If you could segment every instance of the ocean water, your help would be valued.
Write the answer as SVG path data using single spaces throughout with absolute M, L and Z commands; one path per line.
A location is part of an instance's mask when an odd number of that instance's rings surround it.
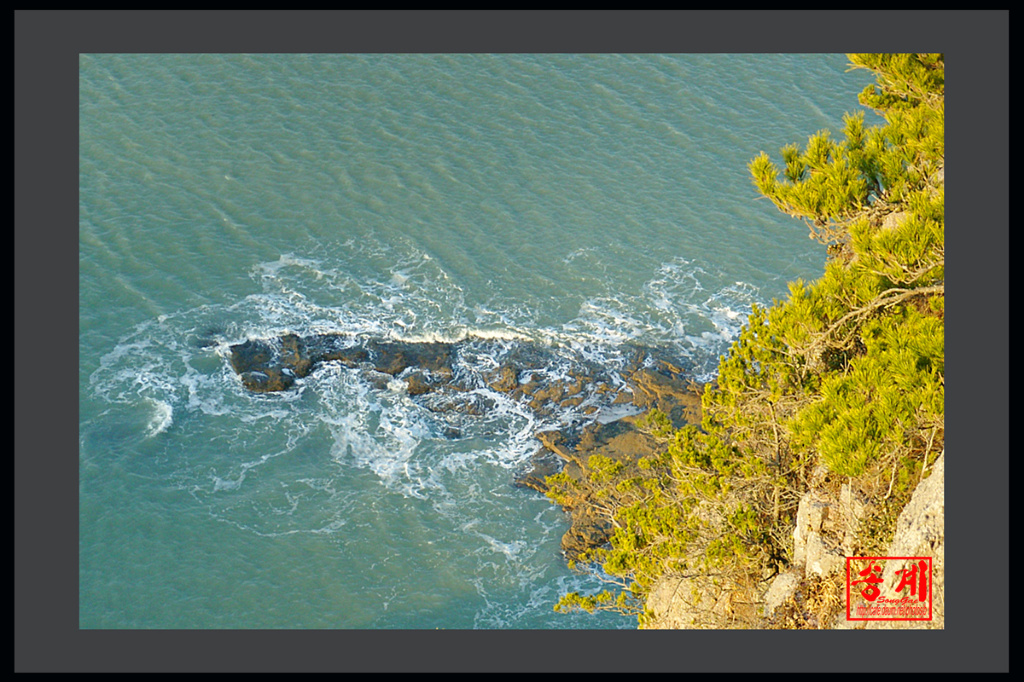
M 579 415 L 541 417 L 507 398 L 482 415 L 436 412 L 404 391 L 400 380 L 378 388 L 358 371 L 325 364 L 284 394 L 249 394 L 227 363 L 230 344 L 276 334 L 334 332 L 369 338 L 466 341 L 457 370 L 472 383 L 522 339 L 549 347 L 553 357 L 583 356 L 616 368 L 628 344 L 654 345 L 674 355 L 699 379 L 708 380 L 753 305 L 786 296 L 788 280 L 818 277 L 826 254 L 801 225 L 758 197 L 745 167 L 751 159 L 822 129 L 838 130 L 871 74 L 849 70 L 843 55 L 84 55 L 80 59 L 80 626 L 84 628 L 607 629 L 636 627 L 634 620 L 613 614 L 557 614 L 552 606 L 566 590 L 599 590 L 600 582 L 570 572 L 558 550 L 567 517 L 540 494 L 511 485 L 539 445 L 533 434 Z

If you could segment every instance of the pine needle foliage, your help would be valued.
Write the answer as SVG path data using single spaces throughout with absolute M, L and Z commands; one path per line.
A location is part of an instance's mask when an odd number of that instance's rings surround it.
M 807 489 L 811 471 L 822 466 L 876 501 L 881 514 L 864 522 L 871 532 L 861 546 L 871 548 L 889 533 L 900 507 L 944 446 L 944 57 L 940 54 L 850 54 L 851 67 L 873 70 L 877 81 L 860 94 L 859 102 L 885 117 L 884 125 L 865 127 L 863 113 L 846 115 L 842 132 L 818 131 L 803 145 L 784 146 L 777 162 L 763 152 L 748 165 L 754 186 L 784 213 L 804 221 L 812 237 L 830 246 L 830 257 L 820 280 L 791 282 L 788 299 L 765 307 L 756 306 L 728 354 L 721 359 L 717 380 L 703 395 L 703 424 L 674 431 L 662 428 L 664 451 L 624 473 L 600 461 L 586 484 L 562 476 L 550 478 L 552 499 L 564 498 L 570 487 L 616 488 L 611 544 L 586 552 L 575 566 L 607 579 L 610 589 L 592 596 L 566 595 L 555 609 L 613 610 L 645 618 L 644 603 L 654 583 L 664 575 L 713 575 L 716 585 L 747 591 L 788 564 L 796 503 Z

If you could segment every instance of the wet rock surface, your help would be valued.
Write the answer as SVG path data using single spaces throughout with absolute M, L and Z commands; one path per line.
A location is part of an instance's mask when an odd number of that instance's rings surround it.
M 639 458 L 656 454 L 660 442 L 639 425 L 652 408 L 668 416 L 674 427 L 700 422 L 700 390 L 680 364 L 659 348 L 631 347 L 620 366 L 610 367 L 566 351 L 528 342 L 502 342 L 502 353 L 494 353 L 485 340 L 473 339 L 455 343 L 376 340 L 337 334 L 302 336 L 287 334 L 274 338 L 250 340 L 230 346 L 230 363 L 246 388 L 257 393 L 287 391 L 321 364 L 331 362 L 362 371 L 370 383 L 383 390 L 393 378 L 405 380 L 407 393 L 433 412 L 485 415 L 496 406 L 495 394 L 503 395 L 530 409 L 540 420 L 562 419 L 558 428 L 536 433 L 539 446 L 527 468 L 515 477 L 514 485 L 547 493 L 547 477 L 560 472 L 582 481 L 590 458 L 597 454 L 632 466 Z M 612 531 L 609 521 L 598 512 L 599 505 L 582 493 L 578 498 L 561 501 L 572 522 L 562 541 L 563 552 L 572 559 L 585 549 L 606 544 Z M 500 359 L 497 364 L 472 373 L 459 370 L 481 356 Z

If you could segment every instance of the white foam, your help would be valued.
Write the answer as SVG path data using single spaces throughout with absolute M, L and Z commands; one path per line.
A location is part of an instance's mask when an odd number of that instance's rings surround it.
M 217 476 L 213 476 L 214 486 L 212 491 L 217 492 L 228 490 L 237 490 L 241 485 L 245 477 L 244 474 L 233 480 L 231 480 L 222 478 Z
M 518 540 L 507 541 L 503 542 L 485 533 L 477 533 L 478 536 L 482 538 L 493 551 L 504 556 L 508 561 L 514 561 L 518 559 L 520 555 L 527 546 L 525 542 Z
M 238 492 L 281 496 L 269 487 L 276 475 L 246 477 L 248 470 L 303 448 L 312 433 L 328 433 L 329 453 L 337 472 L 355 468 L 372 473 L 388 491 L 458 511 L 465 501 L 451 499 L 481 465 L 512 469 L 522 467 L 538 448 L 535 433 L 595 419 L 603 424 L 636 412 L 631 406 L 611 406 L 611 396 L 585 390 L 580 406 L 561 408 L 541 417 L 522 401 L 489 388 L 484 377 L 502 365 L 519 341 L 545 346 L 548 366 L 530 369 L 545 381 L 574 380 L 581 360 L 608 370 L 607 380 L 621 388 L 625 384 L 614 368 L 624 366 L 629 353 L 622 344 L 667 345 L 693 361 L 694 372 L 706 377 L 741 326 L 757 291 L 741 282 L 722 287 L 714 275 L 682 259 L 667 263 L 634 295 L 599 292 L 581 304 L 576 318 L 558 327 L 537 327 L 528 306 L 465 305 L 463 292 L 433 259 L 415 253 L 393 260 L 384 279 L 359 278 L 341 265 L 332 269 L 316 258 L 287 253 L 252 270 L 264 289 L 228 306 L 212 305 L 164 315 L 140 325 L 101 360 L 91 379 L 94 390 L 108 400 L 137 404 L 141 397 L 153 406 L 145 432 L 152 437 L 173 427 L 187 439 L 191 422 L 224 434 L 225 453 L 215 466 L 195 467 L 191 486 L 226 497 Z M 355 343 L 367 338 L 459 344 L 454 368 L 456 380 L 469 389 L 460 398 L 485 400 L 493 406 L 482 415 L 430 410 L 434 396 L 411 398 L 402 379 L 390 378 L 386 390 L 378 390 L 360 370 L 325 362 L 288 392 L 264 394 L 248 393 L 227 363 L 231 344 L 251 338 L 269 338 L 288 332 L 300 334 L 344 334 Z M 495 550 L 514 558 L 518 545 L 493 539 Z M 285 495 L 274 514 L 291 516 L 295 498 Z M 337 519 L 318 519 L 305 530 L 329 532 Z M 586 248 L 575 251 L 569 260 L 598 258 L 599 252 Z M 227 500 L 217 513 L 232 516 Z M 445 437 L 454 428 L 461 436 L 453 441 Z M 203 420 L 183 419 L 183 415 L 203 415 Z M 190 466 L 186 452 L 181 466 Z
M 531 341 L 535 338 L 526 333 L 513 329 L 462 327 L 457 327 L 448 332 L 440 332 L 436 331 L 415 333 L 390 333 L 389 337 L 398 341 L 414 343 L 458 343 L 475 340 L 494 341 Z
M 596 414 L 596 421 L 602 424 L 608 424 L 624 417 L 640 414 L 642 410 L 630 404 L 624 404 L 622 405 L 614 405 L 601 409 Z
M 173 407 L 168 403 L 160 400 L 148 399 L 154 408 L 154 413 L 147 426 L 147 438 L 151 437 L 164 432 L 173 424 Z

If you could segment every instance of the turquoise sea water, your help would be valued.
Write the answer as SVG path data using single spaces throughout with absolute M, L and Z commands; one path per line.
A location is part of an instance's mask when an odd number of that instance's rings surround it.
M 342 332 L 377 338 L 456 340 L 482 336 L 500 349 L 523 338 L 616 365 L 626 342 L 666 347 L 706 380 L 754 304 L 785 296 L 789 279 L 818 277 L 826 254 L 803 227 L 757 196 L 745 168 L 750 159 L 825 128 L 837 130 L 871 75 L 849 70 L 841 55 L 95 55 L 80 59 L 80 625 L 84 628 L 633 628 L 634 621 L 614 615 L 561 615 L 551 608 L 564 591 L 600 587 L 568 571 L 558 549 L 567 518 L 540 495 L 510 485 L 539 445 L 533 433 L 555 425 L 508 401 L 483 416 L 434 414 L 396 385 L 377 389 L 354 370 L 324 365 L 287 394 L 254 395 L 243 388 L 225 360 L 230 343 L 282 333 Z M 468 375 L 485 370 L 495 358 L 482 352 L 459 366 Z

